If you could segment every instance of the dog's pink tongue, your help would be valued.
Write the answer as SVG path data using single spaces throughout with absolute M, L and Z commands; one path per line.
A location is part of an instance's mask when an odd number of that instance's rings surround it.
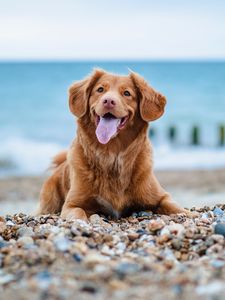
M 107 117 L 103 118 L 104 117 L 100 117 L 100 120 L 96 130 L 96 135 L 100 143 L 104 144 L 108 143 L 112 136 L 114 136 L 117 132 L 117 128 L 120 121 L 120 119 Z

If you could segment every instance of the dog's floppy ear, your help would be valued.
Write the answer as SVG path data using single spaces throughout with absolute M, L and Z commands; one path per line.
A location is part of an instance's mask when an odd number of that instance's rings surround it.
M 138 96 L 140 99 L 139 106 L 142 119 L 147 122 L 156 120 L 157 119 L 162 116 L 166 102 L 166 98 L 162 95 L 149 86 L 147 82 L 140 76 L 137 74 L 131 71 L 130 76 L 137 90 Z
M 87 111 L 88 105 L 88 100 L 91 94 L 91 92 L 94 86 L 98 80 L 104 73 L 104 71 L 99 69 L 97 69 L 93 71 L 93 72 L 89 77 L 81 81 L 77 82 L 74 83 L 69 89 L 69 106 L 70 110 L 73 114 L 79 118 L 83 116 L 84 116 Z

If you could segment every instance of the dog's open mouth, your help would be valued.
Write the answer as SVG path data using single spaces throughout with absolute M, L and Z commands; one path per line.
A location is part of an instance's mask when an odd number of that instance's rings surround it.
M 109 113 L 104 114 L 106 115 L 100 116 L 96 115 L 96 120 L 97 126 L 96 131 L 96 135 L 100 143 L 104 144 L 108 143 L 110 139 L 117 135 L 118 131 L 122 129 L 125 125 L 128 119 L 128 116 L 127 116 L 120 118 L 116 118 L 113 114 Z

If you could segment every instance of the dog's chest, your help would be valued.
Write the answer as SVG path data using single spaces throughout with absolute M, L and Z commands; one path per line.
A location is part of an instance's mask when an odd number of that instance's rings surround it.
M 123 211 L 128 203 L 129 197 L 130 185 L 132 181 L 132 167 L 131 169 L 132 162 L 125 159 L 123 154 L 119 154 L 117 155 L 109 153 L 109 155 L 103 155 L 96 150 L 95 157 L 92 157 L 92 160 L 89 165 L 89 170 L 92 174 L 90 178 L 90 186 L 93 191 L 94 197 L 98 205 L 99 210 L 104 214 L 113 216 L 115 218 L 119 218 L 123 213 Z
M 104 197 L 105 192 L 114 193 L 118 194 L 127 188 L 130 182 L 131 172 L 129 164 L 122 155 L 108 154 L 110 155 L 100 155 L 97 151 L 95 159 L 91 162 L 91 171 L 93 175 L 93 185 L 98 188 L 100 196 L 101 194 Z

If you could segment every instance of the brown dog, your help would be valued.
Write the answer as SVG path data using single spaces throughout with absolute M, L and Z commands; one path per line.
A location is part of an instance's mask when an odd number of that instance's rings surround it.
M 156 120 L 163 114 L 166 101 L 165 97 L 153 89 L 138 75 L 132 72 L 127 76 L 119 76 L 108 73 L 102 70 L 96 70 L 88 78 L 72 85 L 69 91 L 69 106 L 71 111 L 78 119 L 78 125 L 77 136 L 68 152 L 59 154 L 54 160 L 55 166 L 53 175 L 45 182 L 41 192 L 40 207 L 40 214 L 56 213 L 61 212 L 62 218 L 78 218 L 85 219 L 92 214 L 101 213 L 115 217 L 126 216 L 135 211 L 148 210 L 163 214 L 189 213 L 172 201 L 170 195 L 164 191 L 153 174 L 152 151 L 147 133 L 148 127 L 148 122 Z

